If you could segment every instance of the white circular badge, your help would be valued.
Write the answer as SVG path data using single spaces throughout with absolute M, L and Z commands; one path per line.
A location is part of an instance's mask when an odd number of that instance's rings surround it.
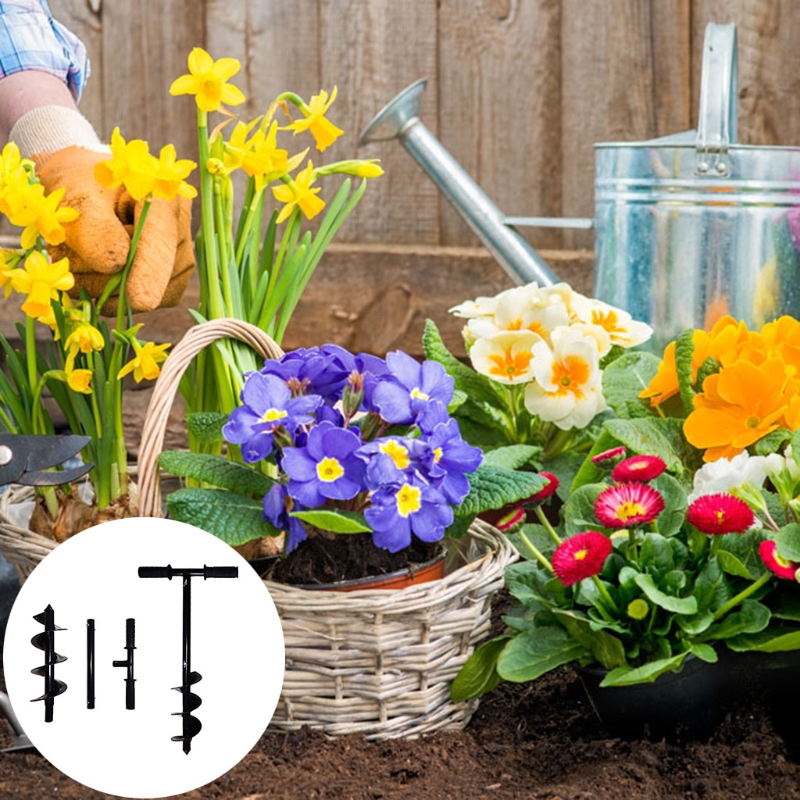
M 284 669 L 284 643 L 280 620 L 269 593 L 252 567 L 230 547 L 210 534 L 178 521 L 153 518 L 128 518 L 92 527 L 61 544 L 38 565 L 19 591 L 8 622 L 3 655 L 6 682 L 12 706 L 26 734 L 45 758 L 74 780 L 99 791 L 130 798 L 164 797 L 194 790 L 230 770 L 249 752 L 267 727 L 279 699 Z

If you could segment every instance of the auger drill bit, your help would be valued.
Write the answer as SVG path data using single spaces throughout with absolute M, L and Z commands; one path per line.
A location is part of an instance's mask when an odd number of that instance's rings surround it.
M 34 619 L 44 626 L 45 630 L 35 635 L 31 641 L 36 648 L 45 651 L 45 664 L 31 670 L 32 674 L 43 676 L 45 681 L 44 694 L 31 702 L 44 700 L 45 705 L 45 722 L 53 722 L 54 698 L 67 690 L 67 684 L 62 681 L 56 679 L 54 674 L 55 664 L 67 661 L 66 657 L 55 653 L 55 632 L 63 629 L 54 624 L 54 611 L 51 605 L 47 605 L 43 613 L 35 615 Z
M 125 679 L 126 687 L 126 709 L 131 710 L 135 709 L 135 689 L 134 666 L 135 634 L 135 619 L 129 617 L 126 621 L 126 643 L 125 648 L 127 652 L 127 658 L 124 660 L 114 660 L 111 664 L 115 667 L 122 667 L 127 669 L 127 674 Z
M 181 577 L 183 582 L 182 609 L 183 622 L 182 629 L 182 684 L 178 687 L 172 687 L 182 694 L 182 710 L 173 714 L 182 717 L 182 735 L 172 737 L 172 741 L 182 742 L 183 752 L 187 754 L 191 751 L 191 740 L 201 731 L 202 723 L 191 714 L 201 705 L 202 701 L 199 696 L 191 691 L 192 687 L 202 679 L 200 673 L 191 670 L 191 577 L 202 576 L 204 580 L 211 578 L 238 578 L 238 567 L 173 568 L 170 564 L 165 567 L 139 567 L 137 575 L 141 578 L 166 578 L 170 580 L 175 576 Z
M 95 709 L 95 675 L 94 671 L 95 653 L 95 619 L 87 619 L 87 709 Z

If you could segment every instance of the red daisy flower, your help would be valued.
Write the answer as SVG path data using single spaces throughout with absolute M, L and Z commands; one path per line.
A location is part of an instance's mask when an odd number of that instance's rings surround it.
M 612 480 L 621 483 L 639 481 L 647 482 L 657 477 L 666 469 L 666 464 L 660 457 L 649 455 L 636 455 L 622 461 L 614 467 L 611 473 Z
M 555 493 L 559 485 L 559 480 L 554 474 L 547 472 L 538 472 L 539 476 L 547 479 L 548 483 L 538 492 L 532 495 L 524 501 L 525 505 L 538 505 Z
M 718 493 L 699 497 L 687 509 L 686 517 L 687 521 L 700 531 L 707 534 L 717 535 L 733 533 L 742 533 L 754 524 L 755 518 L 751 509 L 743 500 L 726 493 Z
M 625 446 L 620 446 L 604 451 L 592 457 L 592 462 L 597 466 L 606 469 L 612 468 L 624 459 L 627 452 Z
M 519 507 L 501 517 L 496 524 L 496 526 L 500 531 L 505 532 L 509 531 L 515 528 L 517 525 L 525 520 L 526 515 L 525 508 Z
M 765 540 L 760 543 L 759 548 L 759 554 L 763 562 L 767 568 L 780 578 L 795 580 L 796 572 L 800 567 L 800 563 L 793 562 L 783 558 L 777 553 L 777 545 L 775 541 L 771 540 Z
M 552 557 L 552 566 L 556 575 L 565 586 L 570 586 L 584 579 L 599 573 L 612 549 L 612 544 L 609 538 L 596 530 L 576 534 L 562 542 L 555 550 Z
M 647 524 L 655 519 L 665 507 L 664 499 L 658 491 L 643 483 L 632 482 L 612 486 L 600 493 L 595 502 L 594 510 L 597 519 L 604 527 L 617 529 L 628 528 L 635 525 Z

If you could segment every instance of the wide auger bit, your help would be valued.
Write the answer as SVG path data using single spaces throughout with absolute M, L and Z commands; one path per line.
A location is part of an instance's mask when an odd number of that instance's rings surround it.
M 182 730 L 181 735 L 171 737 L 173 741 L 182 742 L 183 753 L 190 753 L 192 740 L 201 731 L 202 723 L 192 714 L 202 703 L 201 698 L 191 690 L 202 678 L 201 674 L 191 669 L 191 578 L 202 576 L 204 580 L 211 578 L 238 578 L 238 567 L 175 568 L 169 565 L 164 567 L 139 566 L 138 573 L 139 578 L 166 578 L 170 580 L 174 577 L 182 578 L 183 593 L 182 598 L 182 648 L 183 660 L 181 685 L 173 688 L 182 694 L 182 710 L 172 714 L 182 718 Z
M 55 635 L 57 631 L 65 630 L 55 625 L 54 618 L 54 610 L 49 604 L 42 613 L 34 616 L 35 620 L 44 626 L 44 631 L 35 635 L 31 641 L 34 647 L 44 651 L 45 657 L 44 664 L 31 670 L 32 674 L 44 676 L 44 693 L 31 702 L 44 701 L 45 705 L 45 723 L 53 722 L 54 701 L 57 696 L 64 693 L 67 688 L 67 684 L 55 678 L 55 665 L 67 661 L 66 657 L 55 652 Z

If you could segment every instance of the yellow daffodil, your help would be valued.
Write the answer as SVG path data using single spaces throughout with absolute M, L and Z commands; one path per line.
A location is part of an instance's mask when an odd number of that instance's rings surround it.
M 317 176 L 336 174 L 347 174 L 369 179 L 379 177 L 383 175 L 384 171 L 380 166 L 377 159 L 370 159 L 366 160 L 356 159 L 335 162 L 317 169 L 316 172 Z
M 221 105 L 238 105 L 245 102 L 245 96 L 237 87 L 226 82 L 239 71 L 241 64 L 236 58 L 223 58 L 216 61 L 202 48 L 196 47 L 191 52 L 188 59 L 189 74 L 181 76 L 172 83 L 169 90 L 172 96 L 187 94 L 195 95 L 197 106 L 201 111 L 210 112 L 219 109 Z
M 37 321 L 49 327 L 54 332 L 54 341 L 59 341 L 62 336 L 58 327 L 53 303 L 46 314 L 37 318 Z M 63 314 L 66 318 L 75 307 L 68 293 L 63 291 L 56 302 L 60 305 Z M 11 288 L 9 283 L 8 288 Z
M 47 244 L 52 245 L 62 244 L 65 240 L 65 232 L 62 224 L 74 221 L 79 215 L 78 211 L 66 206 L 58 207 L 66 190 L 62 187 L 45 196 L 42 186 L 41 198 L 36 208 L 36 218 L 32 224 L 25 228 L 21 236 L 21 246 L 26 250 L 32 248 L 35 244 L 37 236 L 41 235 Z M 34 188 L 40 188 L 40 184 Z
M 249 123 L 238 121 L 235 126 L 228 141 L 223 143 L 223 155 L 221 166 L 217 171 L 227 174 L 241 168 L 245 155 L 252 146 L 252 141 L 248 142 L 247 138 L 259 121 L 258 117 Z M 214 174 L 211 168 L 207 163 L 207 169 Z
M 66 381 L 69 388 L 73 391 L 85 394 L 91 394 L 92 390 L 91 386 L 92 370 L 80 368 L 66 371 Z
M 299 207 L 307 219 L 313 219 L 325 206 L 325 202 L 320 198 L 316 196 L 320 190 L 319 188 L 312 189 L 311 184 L 313 180 L 313 164 L 309 161 L 307 168 L 297 175 L 296 179 L 288 179 L 288 183 L 272 188 L 275 199 L 285 204 L 278 216 L 277 223 L 279 224 L 288 218 L 295 206 Z
M 171 143 L 162 148 L 157 164 L 157 170 L 152 191 L 153 197 L 162 198 L 168 200 L 174 199 L 176 195 L 190 199 L 197 195 L 196 189 L 184 181 L 197 165 L 193 161 L 186 159 L 176 160 L 177 155 L 175 148 Z
M 102 334 L 99 330 L 86 321 L 78 323 L 66 339 L 65 345 L 68 350 L 73 351 L 79 351 L 83 353 L 89 353 L 95 350 L 102 350 L 106 344 Z
M 335 142 L 344 132 L 328 120 L 324 115 L 337 97 L 337 87 L 334 87 L 329 100 L 326 90 L 321 90 L 319 94 L 312 97 L 307 106 L 301 106 L 305 118 L 291 122 L 287 129 L 293 130 L 295 135 L 306 130 L 310 131 L 315 140 L 317 149 L 321 152 Z
M 297 166 L 304 158 L 307 150 L 289 160 L 287 150 L 277 148 L 277 123 L 273 123 L 266 134 L 261 130 L 256 131 L 243 155 L 241 165 L 246 174 L 255 178 L 256 190 L 261 191 L 266 184 L 286 174 Z
M 22 311 L 31 317 L 44 317 L 50 312 L 51 300 L 58 298 L 58 291 L 67 291 L 74 286 L 74 278 L 69 269 L 69 260 L 65 258 L 51 264 L 41 252 L 35 250 L 27 257 L 24 269 L 14 269 L 7 275 L 15 292 L 28 295 L 22 306 Z
M 147 142 L 137 139 L 126 142 L 116 127 L 112 134 L 110 147 L 112 159 L 99 162 L 95 165 L 95 178 L 104 188 L 115 188 L 123 185 L 135 200 L 141 200 L 153 192 L 159 168 L 159 160 L 150 154 Z
M 136 355 L 120 371 L 118 375 L 120 379 L 132 372 L 137 383 L 144 379 L 153 380 L 160 374 L 160 364 L 166 360 L 167 356 L 165 351 L 172 345 L 168 344 L 156 345 L 151 342 L 141 343 L 134 338 L 132 344 Z

